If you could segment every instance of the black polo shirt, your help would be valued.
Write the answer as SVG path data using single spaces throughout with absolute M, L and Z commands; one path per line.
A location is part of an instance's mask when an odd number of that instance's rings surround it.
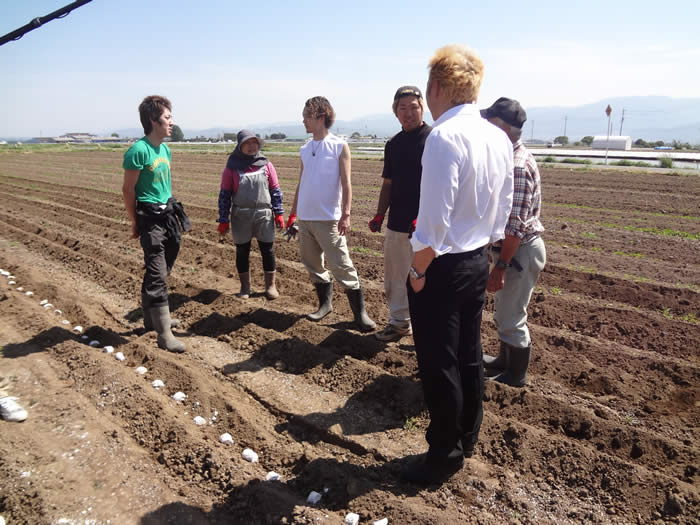
M 424 123 L 421 126 L 409 132 L 401 131 L 389 140 L 385 145 L 384 162 L 382 177 L 392 181 L 391 192 L 391 199 L 387 227 L 394 231 L 407 233 L 411 224 L 418 214 L 422 168 L 421 160 L 426 139 L 432 130 L 431 126 Z

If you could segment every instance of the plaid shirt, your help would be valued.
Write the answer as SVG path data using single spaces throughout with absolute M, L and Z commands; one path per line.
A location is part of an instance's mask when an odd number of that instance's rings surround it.
M 519 238 L 522 243 L 528 243 L 540 235 L 545 230 L 539 219 L 541 208 L 541 191 L 540 176 L 534 156 L 529 152 L 520 139 L 514 145 L 514 184 L 513 203 L 509 219 L 505 229 L 505 234 Z

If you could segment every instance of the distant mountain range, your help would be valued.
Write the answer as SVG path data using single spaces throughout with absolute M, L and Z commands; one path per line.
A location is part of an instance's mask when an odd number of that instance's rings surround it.
M 633 140 L 640 138 L 647 140 L 679 141 L 700 144 L 700 98 L 679 98 L 648 96 L 644 97 L 619 97 L 574 107 L 540 107 L 526 108 L 528 119 L 524 126 L 523 134 L 526 139 L 536 139 L 550 141 L 558 136 L 566 134 L 572 143 L 586 136 L 606 135 L 608 122 L 605 110 L 608 104 L 612 107 L 611 119 L 613 136 L 620 134 L 631 136 Z M 398 122 L 393 114 L 377 114 L 351 120 L 337 120 L 332 129 L 335 134 L 350 135 L 354 132 L 381 137 L 391 137 L 400 130 Z M 280 132 L 291 138 L 303 138 L 308 136 L 300 122 L 279 122 L 275 123 L 247 123 L 241 126 L 221 127 L 198 130 L 182 129 L 186 137 L 203 136 L 212 138 L 244 128 L 249 128 L 262 135 Z M 433 123 L 430 114 L 426 111 L 426 122 Z
M 572 143 L 587 135 L 606 135 L 608 120 L 604 112 L 608 104 L 612 107 L 611 119 L 613 135 L 621 134 L 631 136 L 633 141 L 639 139 L 689 142 L 693 144 L 700 144 L 700 98 L 677 98 L 654 96 L 640 97 L 620 97 L 607 99 L 594 103 L 571 107 L 538 107 L 526 108 L 528 119 L 524 126 L 523 135 L 526 140 L 550 141 L 559 135 L 566 135 Z M 245 128 L 251 129 L 263 136 L 282 132 L 289 138 L 305 138 L 309 136 L 299 121 L 270 123 L 234 123 L 230 125 L 201 129 L 181 128 L 186 138 L 200 137 L 215 138 Z M 331 129 L 334 133 L 350 136 L 353 132 L 380 137 L 391 137 L 400 130 L 398 122 L 393 114 L 387 113 L 367 116 L 351 120 L 338 120 Z M 97 130 L 98 135 L 108 136 L 115 131 L 122 137 L 141 137 L 142 128 Z M 430 113 L 426 111 L 426 122 L 432 123 Z M 484 106 L 492 101 L 484 101 Z

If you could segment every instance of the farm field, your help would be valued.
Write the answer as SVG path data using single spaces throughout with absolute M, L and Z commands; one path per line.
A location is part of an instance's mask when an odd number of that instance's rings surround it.
M 121 196 L 121 151 L 0 152 L 0 267 L 13 275 L 16 285 L 0 275 L 0 384 L 27 408 L 30 417 L 21 424 L 0 421 L 0 514 L 10 523 L 116 523 L 120 524 L 201 523 L 342 523 L 347 512 L 359 513 L 362 524 L 388 518 L 390 524 L 599 524 L 699 523 L 700 502 L 700 177 L 694 175 L 542 168 L 543 214 L 548 261 L 529 307 L 533 348 L 528 387 L 518 389 L 487 383 L 481 436 L 474 457 L 445 485 L 420 488 L 402 482 L 398 476 L 405 456 L 424 452 L 427 421 L 411 337 L 387 345 L 354 329 L 347 300 L 336 284 L 333 313 L 317 324 L 302 317 L 316 307 L 316 297 L 294 242 L 277 241 L 279 300 L 265 300 L 261 259 L 255 246 L 250 257 L 254 297 L 239 299 L 232 240 L 220 240 L 216 228 L 218 188 L 226 154 L 173 151 L 173 189 L 193 222 L 170 278 L 171 302 L 187 352 L 179 356 L 157 349 L 154 333 L 142 333 L 139 307 L 143 256 L 137 240 L 131 240 Z M 376 211 L 382 161 L 354 160 L 352 174 L 354 194 L 349 245 L 366 294 L 368 311 L 381 329 L 389 318 L 383 295 L 382 233 L 370 233 L 366 224 Z M 299 172 L 299 158 L 270 155 L 279 175 L 288 213 Z M 483 350 L 494 354 L 498 344 L 489 304 L 483 322 Z M 85 343 L 93 340 L 125 354 L 124 362 Z M 244 447 L 259 453 L 259 463 L 248 463 L 240 457 Z M 318 505 L 305 503 L 311 490 L 323 495 Z M 234 438 L 231 446 L 218 442 L 225 431 Z M 170 397 L 179 390 L 188 396 L 181 404 Z M 280 481 L 264 481 L 269 470 L 280 474 Z M 70 329 L 78 324 L 84 327 L 85 341 Z M 160 378 L 166 387 L 156 390 L 150 382 Z M 202 415 L 207 424 L 195 426 L 193 417 Z M 40 307 L 44 298 L 55 308 Z

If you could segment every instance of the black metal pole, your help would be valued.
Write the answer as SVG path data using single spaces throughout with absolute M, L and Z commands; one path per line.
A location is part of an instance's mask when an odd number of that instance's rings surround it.
M 0 46 L 10 41 L 18 40 L 24 35 L 29 32 L 54 19 L 64 17 L 74 9 L 75 9 L 93 0 L 77 0 L 43 17 L 36 17 L 27 24 L 12 32 L 0 37 Z

